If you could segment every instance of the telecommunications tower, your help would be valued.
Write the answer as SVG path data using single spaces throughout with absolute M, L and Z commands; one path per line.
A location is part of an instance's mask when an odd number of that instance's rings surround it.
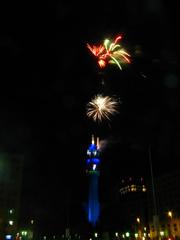
M 86 162 L 87 168 L 87 174 L 89 178 L 89 192 L 87 208 L 88 221 L 94 226 L 97 224 L 100 213 L 99 193 L 99 174 L 100 176 L 99 169 L 100 160 L 99 157 L 99 138 L 96 138 L 96 142 L 94 137 L 92 134 L 92 138 L 91 143 L 88 148 L 87 151 L 87 158 Z

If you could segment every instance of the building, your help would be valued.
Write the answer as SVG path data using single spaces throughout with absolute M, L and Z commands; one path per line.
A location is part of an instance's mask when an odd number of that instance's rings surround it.
M 168 173 L 167 173 L 161 176 L 156 179 L 156 186 L 157 192 L 158 208 L 160 213 L 166 213 L 171 210 L 174 212 L 176 217 L 180 217 L 180 190 L 179 186 L 180 180 L 180 169 L 176 169 L 178 170 Z
M 147 188 L 144 180 L 142 177 L 138 178 L 134 178 L 131 177 L 122 179 L 118 189 L 119 195 L 119 205 L 121 213 L 121 221 L 125 223 L 124 228 L 124 230 L 126 230 L 134 232 L 142 232 L 144 228 L 147 228 L 148 217 L 147 206 Z
M 123 233 L 130 232 L 134 234 L 138 232 L 141 234 L 144 230 L 145 227 L 147 231 L 148 224 L 147 197 L 147 189 L 145 181 L 142 177 L 127 177 L 120 180 L 119 184 L 112 189 L 111 190 L 111 200 L 104 207 L 102 213 L 101 221 L 103 226 L 103 231 L 108 231 L 109 233 L 113 233 L 118 232 L 122 235 Z
M 155 178 L 156 202 L 157 200 L 157 209 L 159 221 L 159 234 L 163 237 L 167 237 L 180 238 L 180 190 L 179 186 L 180 180 L 180 169 L 175 170 L 162 175 Z M 155 237 L 155 232 L 154 225 L 152 219 L 150 219 L 150 233 L 152 238 Z M 149 213 L 150 211 L 151 213 L 152 209 L 151 201 L 149 203 Z
M 6 235 L 15 235 L 18 227 L 18 222 L 20 206 L 21 190 L 22 179 L 23 165 L 23 160 L 22 156 L 12 154 L 0 153 L 0 236 L 1 238 L 5 236 Z

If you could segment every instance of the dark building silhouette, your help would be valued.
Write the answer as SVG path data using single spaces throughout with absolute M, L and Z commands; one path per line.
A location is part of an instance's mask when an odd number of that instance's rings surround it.
M 120 211 L 121 221 L 124 221 L 124 228 L 131 230 L 135 232 L 136 231 L 141 227 L 146 227 L 148 218 L 147 213 L 147 188 L 143 178 L 135 178 L 129 177 L 128 179 L 124 179 L 122 180 L 118 190 L 119 192 L 119 197 Z
M 104 225 L 105 229 L 102 230 L 113 231 L 117 231 L 117 230 L 122 232 L 127 231 L 136 232 L 142 228 L 147 227 L 148 220 L 147 201 L 147 188 L 143 178 L 134 178 L 130 177 L 122 179 L 120 183 L 115 187 L 111 198 L 111 202 L 106 206 L 104 207 L 104 211 L 102 211 L 102 216 L 101 220 Z
M 0 235 L 3 236 L 7 234 L 16 234 L 18 228 L 18 224 L 20 209 L 21 190 L 22 180 L 23 164 L 23 160 L 22 156 L 12 154 L 0 153 Z
M 178 169 L 175 171 L 164 174 L 156 179 L 156 184 L 157 196 L 159 213 L 163 215 L 165 213 L 166 213 L 171 210 L 172 211 L 173 211 L 176 216 L 176 217 L 180 217 L 180 190 L 179 186 L 180 182 L 180 169 Z
M 156 177 L 154 182 L 156 183 L 154 185 L 156 194 L 157 210 L 159 221 L 159 232 L 163 233 L 165 238 L 166 237 L 180 237 L 180 190 L 179 186 L 180 180 L 180 169 L 176 169 L 175 171 L 170 171 Z M 153 214 L 153 201 L 151 201 L 151 194 L 147 194 L 149 195 L 148 207 L 149 217 L 149 225 L 150 229 L 151 237 L 155 237 L 156 236 L 154 227 L 154 223 L 152 218 Z

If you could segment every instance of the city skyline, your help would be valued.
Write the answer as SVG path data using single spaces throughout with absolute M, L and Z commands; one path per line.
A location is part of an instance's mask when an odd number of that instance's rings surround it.
M 83 12 L 79 7 L 69 3 L 51 3 L 51 6 L 33 5 L 29 6 L 25 2 L 25 8 L 22 12 L 17 6 L 8 9 L 4 17 L 4 29 L 1 33 L 0 43 L 3 50 L 1 57 L 2 62 L 0 107 L 1 119 L 1 129 L 0 148 L 2 152 L 16 152 L 24 155 L 25 163 L 22 201 L 23 205 L 23 213 L 39 216 L 46 226 L 51 221 L 55 224 L 60 213 L 62 222 L 67 223 L 65 208 L 68 198 L 72 206 L 82 207 L 86 192 L 86 184 L 81 182 L 84 177 L 84 165 L 86 150 L 92 134 L 97 134 L 105 145 L 102 154 L 102 178 L 104 182 L 104 190 L 108 191 L 114 184 L 118 182 L 122 175 L 130 174 L 143 175 L 143 171 L 148 171 L 148 145 L 152 145 L 152 159 L 155 176 L 180 166 L 179 161 L 180 154 L 179 123 L 180 116 L 179 79 L 177 68 L 179 57 L 176 53 L 177 47 L 177 23 L 175 19 L 175 4 L 157 6 L 154 2 L 154 9 L 139 3 L 130 7 L 125 3 L 121 3 L 126 11 L 121 11 L 104 6 L 96 6 L 100 11 L 93 16 L 93 12 L 82 4 Z M 105 72 L 106 91 L 118 95 L 121 101 L 120 113 L 109 122 L 104 122 L 100 124 L 92 123 L 85 114 L 86 104 L 99 89 L 99 71 L 93 58 L 89 53 L 86 47 L 87 42 L 97 42 L 106 37 L 117 35 L 123 33 L 123 42 L 132 56 L 132 63 L 121 71 L 110 65 Z

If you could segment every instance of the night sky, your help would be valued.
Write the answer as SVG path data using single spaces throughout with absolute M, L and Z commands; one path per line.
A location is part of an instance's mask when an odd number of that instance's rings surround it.
M 145 175 L 148 170 L 148 144 L 152 145 L 152 158 L 155 176 L 180 166 L 179 162 L 180 152 L 180 130 L 179 126 L 180 118 L 179 76 L 178 67 L 179 63 L 178 46 L 178 17 L 175 2 L 163 4 L 158 1 L 121 1 L 117 4 L 85 3 L 81 4 L 56 1 L 50 1 L 49 3 L 23 2 L 15 2 L 10 5 L 5 4 L 1 10 L 3 27 L 0 37 L 1 57 L 0 104 L 0 151 L 22 154 L 25 158 L 22 199 L 22 219 L 35 218 L 40 225 L 54 229 L 58 227 L 63 228 L 66 224 L 68 214 L 70 223 L 75 226 L 85 218 L 83 208 L 87 195 L 87 181 L 85 175 L 85 167 L 86 149 L 90 141 L 92 133 L 97 133 L 104 143 L 104 147 L 102 155 L 102 173 L 103 191 L 108 193 L 112 187 L 117 185 L 122 177 L 132 175 L 138 176 Z M 87 118 L 85 112 L 87 103 L 94 94 L 98 93 L 100 86 L 99 70 L 93 57 L 86 48 L 86 43 L 95 44 L 101 42 L 105 37 L 116 37 L 119 33 L 123 33 L 122 42 L 132 57 L 132 63 L 121 70 L 114 66 L 108 66 L 105 70 L 105 92 L 119 96 L 121 100 L 120 113 L 110 121 L 98 125 Z

